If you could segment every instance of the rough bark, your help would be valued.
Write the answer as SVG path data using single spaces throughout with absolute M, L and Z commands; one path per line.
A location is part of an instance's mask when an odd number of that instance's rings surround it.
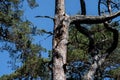
M 66 60 L 67 49 L 68 35 L 68 25 L 69 25 L 67 21 L 66 23 L 67 19 L 67 16 L 65 15 L 64 8 L 64 0 L 56 0 L 55 11 L 54 27 L 54 31 L 53 35 L 54 33 L 53 40 L 53 80 L 66 80 L 65 70 Z
M 99 54 L 94 57 L 94 60 L 88 72 L 87 73 L 86 75 L 85 73 L 83 80 L 94 80 L 94 73 L 95 75 L 97 68 L 98 70 L 99 65 L 100 67 L 102 63 L 103 65 L 104 60 L 105 62 L 106 56 L 109 54 L 107 53 L 103 55 Z

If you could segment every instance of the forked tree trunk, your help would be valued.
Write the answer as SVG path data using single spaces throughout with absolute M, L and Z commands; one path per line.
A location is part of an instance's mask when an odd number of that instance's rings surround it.
M 55 16 L 54 25 L 54 29 L 53 44 L 53 80 L 66 80 L 66 77 L 64 69 L 65 69 L 66 61 L 67 48 L 68 32 L 68 26 L 65 21 L 66 18 L 64 10 L 64 0 L 56 0 L 55 9 Z

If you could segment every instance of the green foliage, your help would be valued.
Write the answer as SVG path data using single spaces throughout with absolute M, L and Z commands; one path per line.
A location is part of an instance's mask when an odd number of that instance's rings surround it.
M 36 2 L 36 0 L 27 0 L 30 7 L 30 8 L 34 8 L 39 6 Z
M 23 64 L 24 65 L 19 68 L 13 73 L 9 75 L 3 75 L 0 79 L 1 80 L 6 80 L 19 79 L 32 77 L 33 78 L 44 77 L 48 76 L 49 78 L 49 74 L 45 74 L 49 72 L 46 71 L 49 70 L 45 67 L 45 65 L 46 67 L 45 62 L 49 61 L 46 59 L 46 60 L 42 58 L 39 58 L 34 56 L 30 58 L 29 56 L 28 61 L 27 61 Z
M 69 30 L 69 39 L 68 52 L 68 60 L 67 58 L 68 62 L 78 60 L 87 60 L 88 58 L 88 56 L 86 55 L 88 47 L 88 38 L 82 34 L 78 32 L 75 28 L 75 26 L 71 26 Z
M 111 76 L 112 77 L 118 80 L 120 79 L 120 67 L 117 68 L 109 71 L 109 73 Z
M 105 28 L 103 24 L 97 24 L 99 25 L 94 25 L 91 27 L 91 31 L 94 32 L 94 39 L 95 43 L 98 48 L 102 49 L 101 52 L 101 53 L 105 53 L 106 51 L 111 45 L 110 43 L 112 43 L 112 40 L 113 36 L 112 38 L 113 35 L 110 31 Z
M 75 49 L 70 53 L 69 54 L 69 59 L 72 60 L 83 60 L 85 58 L 85 54 L 82 54 L 85 52 L 82 50 Z
M 74 25 L 71 25 L 69 31 L 69 38 L 68 53 L 68 61 L 73 61 L 78 60 L 87 61 L 89 60 L 89 56 L 90 56 L 88 52 L 89 42 L 88 36 L 87 38 L 84 34 L 83 34 L 76 30 Z M 87 29 L 92 32 L 94 41 L 95 42 L 95 46 L 100 49 L 102 49 L 101 52 L 101 53 L 105 53 L 106 49 L 110 47 L 108 46 L 112 45 L 108 43 L 112 43 L 112 36 L 113 36 L 111 32 L 107 30 L 106 29 L 103 25 L 104 24 L 100 24 L 96 25 L 85 25 L 90 27 L 88 28 Z M 85 26 L 84 24 L 83 26 Z
M 14 68 L 14 66 L 17 66 L 17 64 L 15 63 L 19 63 L 23 64 L 16 69 L 16 67 L 15 70 L 17 70 L 13 73 L 9 75 L 3 75 L 0 79 L 0 80 L 4 80 L 19 79 L 29 77 L 35 78 L 38 77 L 46 77 L 46 75 L 50 72 L 46 71 L 48 70 L 46 66 L 47 66 L 46 64 L 49 60 L 49 59 L 41 57 L 41 52 L 46 52 L 46 49 L 44 48 L 39 44 L 34 44 L 34 39 L 32 38 L 32 34 L 36 35 L 40 35 L 43 34 L 42 30 L 39 30 L 36 28 L 33 33 L 33 25 L 30 21 L 26 20 L 23 21 L 22 18 L 22 14 L 23 16 L 24 10 L 23 12 L 21 6 L 22 4 L 20 3 L 24 1 L 22 0 L 4 0 L 0 2 L 0 36 L 0 40 L 7 43 L 4 45 L 2 45 L 1 50 L 6 50 L 10 53 L 10 57 L 14 60 L 9 62 L 15 64 L 16 64 L 16 65 L 11 66 Z M 28 0 L 28 2 L 31 8 L 33 8 L 37 6 L 37 2 L 36 4 L 35 0 Z M 14 47 L 12 46 L 11 45 L 11 44 L 15 46 Z

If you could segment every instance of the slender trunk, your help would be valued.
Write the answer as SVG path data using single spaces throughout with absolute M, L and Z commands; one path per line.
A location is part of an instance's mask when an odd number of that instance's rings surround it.
M 67 48 L 68 32 L 68 26 L 65 21 L 66 18 L 64 10 L 64 0 L 56 0 L 55 11 L 55 16 L 54 25 L 54 29 L 53 44 L 53 80 L 66 80 L 65 70 L 66 60 Z
M 105 28 L 113 33 L 113 41 L 111 45 L 106 51 L 107 52 L 103 54 L 99 54 L 95 55 L 93 61 L 94 61 L 90 68 L 90 69 L 86 75 L 84 76 L 84 80 L 94 80 L 94 73 L 95 75 L 97 68 L 98 70 L 101 65 L 102 67 L 102 65 L 105 61 L 105 60 L 116 48 L 118 44 L 119 34 L 118 30 L 116 30 L 116 29 L 111 27 L 111 25 L 107 22 L 104 23 Z
M 100 54 L 99 54 L 94 57 L 94 61 L 89 70 L 87 74 L 85 76 L 84 74 L 84 79 L 82 80 L 94 80 L 94 76 L 96 72 L 97 69 L 101 66 L 102 66 L 102 65 L 104 62 L 108 54 L 109 53 L 107 53 L 102 55 Z

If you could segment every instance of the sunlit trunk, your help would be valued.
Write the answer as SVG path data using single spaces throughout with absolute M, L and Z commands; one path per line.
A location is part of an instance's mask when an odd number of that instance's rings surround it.
M 68 32 L 68 26 L 65 21 L 64 22 L 66 15 L 65 17 L 64 8 L 64 0 L 56 0 L 55 9 L 55 16 L 54 25 L 54 29 L 53 44 L 53 80 L 66 80 L 66 77 L 64 69 L 65 69 L 66 61 L 67 48 Z

